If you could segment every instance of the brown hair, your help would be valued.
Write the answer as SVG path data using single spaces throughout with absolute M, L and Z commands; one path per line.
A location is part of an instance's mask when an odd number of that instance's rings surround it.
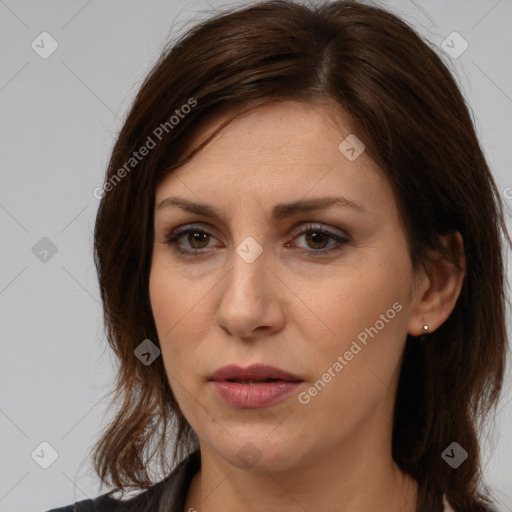
M 411 27 L 390 12 L 355 1 L 338 1 L 310 7 L 289 1 L 267 1 L 222 14 L 197 24 L 164 52 L 143 83 L 115 143 L 107 171 L 105 192 L 100 204 L 95 227 L 95 255 L 108 341 L 120 361 L 114 401 L 123 400 L 112 422 L 94 448 L 94 468 L 104 484 L 113 483 L 116 491 L 131 486 L 144 488 L 151 485 L 147 466 L 157 452 L 163 465 L 169 462 L 168 445 L 174 441 L 172 463 L 188 453 L 196 438 L 173 397 L 161 356 L 147 367 L 133 353 L 145 338 L 159 345 L 149 298 L 148 285 L 153 242 L 153 215 L 156 187 L 164 176 L 193 157 L 217 132 L 183 159 L 184 151 L 206 118 L 227 109 L 235 109 L 224 125 L 242 112 L 279 100 L 335 102 L 350 119 L 352 129 L 366 146 L 366 151 L 385 172 L 395 192 L 415 270 L 427 263 L 429 249 L 442 250 L 438 236 L 458 230 L 463 236 L 467 268 L 461 293 L 451 316 L 423 342 L 408 335 L 395 408 L 392 454 L 398 466 L 419 482 L 418 512 L 441 510 L 442 492 L 457 511 L 484 510 L 492 503 L 482 482 L 478 435 L 488 414 L 496 405 L 501 391 L 506 356 L 504 238 L 510 243 L 499 193 L 482 152 L 466 103 L 449 71 L 433 49 Z M 455 440 L 469 453 L 462 466 L 452 469 L 440 455 Z M 151 139 L 154 144 L 142 159 L 130 160 Z M 149 446 L 157 439 L 156 450 L 149 455 Z

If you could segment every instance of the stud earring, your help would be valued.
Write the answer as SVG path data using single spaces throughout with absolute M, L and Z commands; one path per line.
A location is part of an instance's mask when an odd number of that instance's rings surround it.
M 420 336 L 420 340 L 424 341 L 427 333 L 428 331 L 428 326 L 426 323 L 423 327 L 424 331 L 424 334 Z

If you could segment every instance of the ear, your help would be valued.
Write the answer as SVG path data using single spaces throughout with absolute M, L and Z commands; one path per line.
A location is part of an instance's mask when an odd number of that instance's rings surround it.
M 461 290 L 466 270 L 466 265 L 463 240 L 460 232 L 453 232 L 439 237 L 448 254 L 444 256 L 438 253 L 434 253 L 434 261 L 428 263 L 428 271 L 423 273 L 419 279 L 418 291 L 412 311 L 408 326 L 408 333 L 414 336 L 419 336 L 426 333 L 431 333 L 444 323 L 454 309 Z M 424 325 L 428 325 L 428 330 L 424 330 Z

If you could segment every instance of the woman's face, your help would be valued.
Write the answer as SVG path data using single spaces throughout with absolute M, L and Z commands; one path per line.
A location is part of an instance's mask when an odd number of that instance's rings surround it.
M 292 468 L 343 452 L 346 458 L 359 456 L 361 448 L 390 450 L 393 406 L 406 335 L 422 321 L 415 312 L 414 276 L 402 225 L 390 185 L 376 164 L 350 138 L 338 148 L 351 132 L 347 123 L 337 127 L 322 106 L 288 101 L 259 108 L 233 121 L 187 164 L 167 176 L 156 189 L 155 234 L 150 280 L 150 298 L 167 376 L 181 410 L 201 441 L 201 446 L 241 469 L 257 463 L 260 468 L 276 470 Z M 258 363 L 273 366 L 294 375 L 299 382 L 228 383 L 226 374 L 215 383 L 210 380 L 215 371 L 227 365 L 246 367 Z M 219 217 L 188 211 L 165 200 L 171 197 L 205 205 L 218 212 Z M 335 197 L 346 200 L 308 210 L 288 208 L 279 205 Z M 169 245 L 166 239 L 179 228 L 193 228 Z M 198 135 L 198 143 L 220 120 L 212 120 Z

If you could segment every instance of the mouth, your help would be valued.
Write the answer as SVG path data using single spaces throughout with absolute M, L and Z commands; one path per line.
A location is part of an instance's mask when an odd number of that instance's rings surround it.
M 293 393 L 304 381 L 299 376 L 275 367 L 259 364 L 254 364 L 245 369 L 234 365 L 230 365 L 220 368 L 208 379 L 213 385 L 219 398 L 226 404 L 235 408 L 252 409 L 266 407 L 276 403 Z
M 259 384 L 278 381 L 293 382 L 303 382 L 302 378 L 298 376 L 279 368 L 262 364 L 254 364 L 246 368 L 235 365 L 229 365 L 221 367 L 212 374 L 209 381 L 220 381 L 235 382 L 245 384 Z
M 232 382 L 244 384 L 259 384 L 278 381 L 280 379 L 276 379 L 268 378 L 269 379 L 261 380 L 240 379 L 227 379 L 227 382 Z

